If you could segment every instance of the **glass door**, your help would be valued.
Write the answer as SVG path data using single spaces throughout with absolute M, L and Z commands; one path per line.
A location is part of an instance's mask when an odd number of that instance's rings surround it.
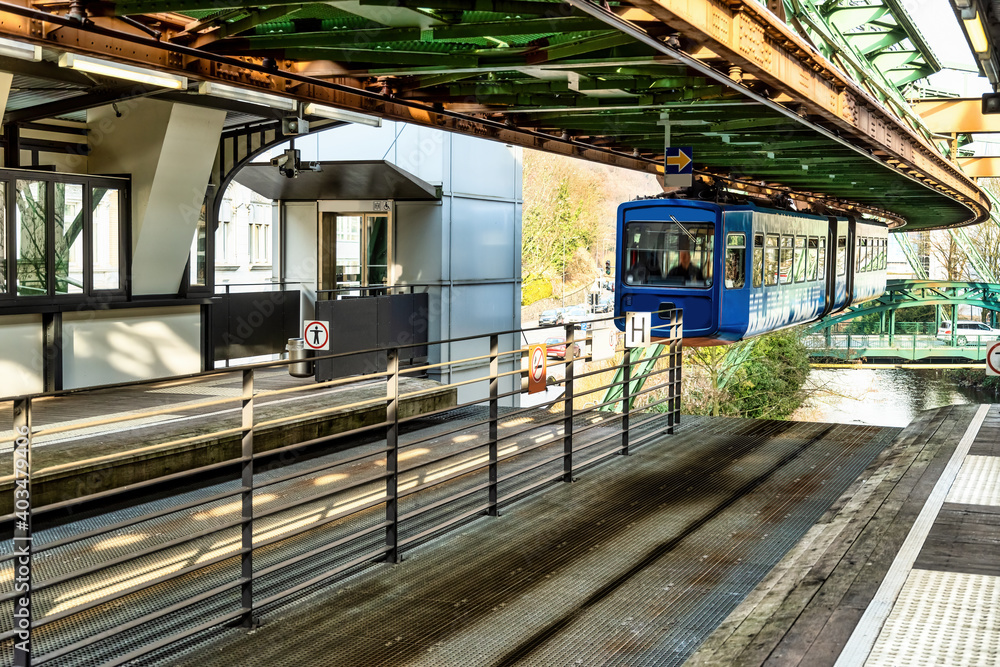
M 387 285 L 389 280 L 390 246 L 390 220 L 387 214 L 347 214 L 323 212 L 320 219 L 318 258 L 320 267 L 318 285 L 318 290 L 342 290 L 347 288 Z M 363 292 L 350 290 L 339 294 L 357 295 Z

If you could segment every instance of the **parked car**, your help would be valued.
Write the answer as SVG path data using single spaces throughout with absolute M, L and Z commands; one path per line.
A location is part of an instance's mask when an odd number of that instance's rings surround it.
M 566 347 L 565 339 L 560 337 L 553 337 L 545 339 L 546 350 L 547 356 L 561 359 L 565 359 Z M 574 358 L 579 358 L 581 349 L 579 344 L 574 343 L 573 348 Z
M 993 342 L 1000 340 L 1000 329 L 995 329 L 982 322 L 963 320 L 958 320 L 955 341 L 958 346 L 963 346 L 970 344 Z M 952 338 L 952 322 L 943 320 L 937 334 L 937 339 L 950 343 Z
M 539 317 L 538 322 L 538 326 L 547 326 L 563 324 L 565 320 L 562 310 L 558 309 L 544 310 Z

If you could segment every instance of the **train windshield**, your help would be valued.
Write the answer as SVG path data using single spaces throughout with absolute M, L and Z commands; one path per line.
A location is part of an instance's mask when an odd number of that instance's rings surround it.
M 712 276 L 714 241 L 714 227 L 713 223 L 675 221 L 667 222 L 649 222 L 629 222 L 624 229 L 623 274 L 625 282 L 631 285 L 669 285 L 679 287 L 708 287 L 712 285 Z

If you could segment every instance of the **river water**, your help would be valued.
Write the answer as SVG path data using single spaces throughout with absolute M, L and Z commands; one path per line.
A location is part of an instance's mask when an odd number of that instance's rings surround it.
M 809 382 L 813 391 L 809 399 L 790 418 L 794 420 L 865 424 L 887 426 L 905 426 L 921 411 L 953 404 L 988 403 L 1000 401 L 994 392 L 956 386 L 955 381 L 944 376 L 944 371 L 916 369 L 812 369 Z

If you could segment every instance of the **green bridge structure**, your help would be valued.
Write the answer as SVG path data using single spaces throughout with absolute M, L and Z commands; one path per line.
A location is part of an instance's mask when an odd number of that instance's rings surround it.
M 1000 284 L 992 283 L 919 280 L 889 280 L 883 296 L 826 318 L 811 327 L 804 340 L 813 359 L 831 359 L 845 361 L 888 359 L 933 362 L 958 362 L 983 361 L 991 345 L 999 340 L 995 334 L 977 336 L 960 334 L 952 326 L 949 335 L 938 336 L 942 321 L 957 322 L 959 305 L 975 306 L 988 313 L 987 324 L 996 327 L 1000 308 Z M 934 322 L 913 322 L 897 321 L 897 310 L 933 305 L 935 314 Z M 869 333 L 852 333 L 849 323 L 867 319 Z

